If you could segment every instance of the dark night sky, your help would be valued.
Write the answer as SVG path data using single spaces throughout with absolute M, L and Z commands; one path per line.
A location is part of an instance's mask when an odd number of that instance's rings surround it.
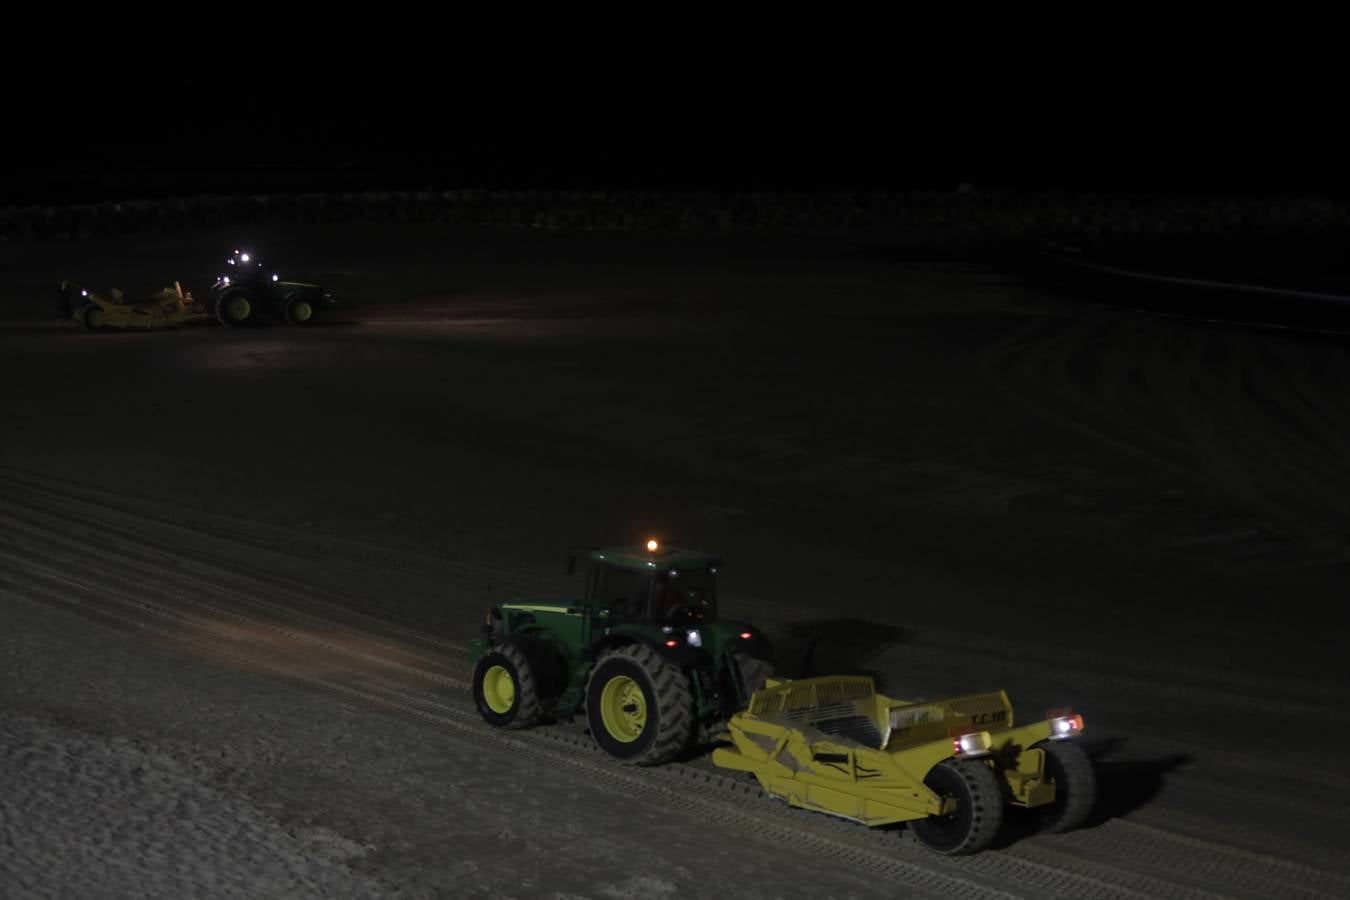
M 642 60 L 578 59 L 550 63 L 483 54 L 450 68 L 431 56 L 383 67 L 377 60 L 312 68 L 286 77 L 254 66 L 235 71 L 194 67 L 167 78 L 148 70 L 121 70 L 94 80 L 64 70 L 43 91 L 12 94 L 7 116 L 12 131 L 0 199 L 23 202 L 116 198 L 129 192 L 193 193 L 205 190 L 300 190 L 325 187 L 584 186 L 743 189 L 953 188 L 963 180 L 985 187 L 1239 194 L 1347 194 L 1338 106 L 1328 95 L 1337 82 L 1313 68 L 1273 70 L 1269 61 L 1240 55 L 1229 60 L 1200 59 L 1182 70 L 1159 70 L 1145 48 L 1099 61 L 1089 45 L 1072 56 L 981 57 L 981 47 L 954 46 L 900 63 L 860 47 L 864 61 L 785 52 L 768 59 L 689 56 L 678 64 L 634 69 Z M 913 36 L 891 48 L 898 58 L 914 46 Z

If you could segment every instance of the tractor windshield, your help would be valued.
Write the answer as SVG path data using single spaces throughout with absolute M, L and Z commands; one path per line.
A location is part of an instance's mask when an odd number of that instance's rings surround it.
M 672 568 L 658 577 L 654 617 L 659 623 L 685 627 L 716 619 L 716 602 L 715 579 L 711 572 L 700 569 L 679 571 Z

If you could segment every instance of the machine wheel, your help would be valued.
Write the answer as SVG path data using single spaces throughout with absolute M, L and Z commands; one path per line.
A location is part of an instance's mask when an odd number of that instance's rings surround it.
M 292 325 L 307 325 L 313 321 L 316 309 L 311 299 L 303 294 L 297 294 L 287 298 L 283 314 L 286 323 Z
M 985 849 L 996 837 L 1002 822 L 1004 802 L 996 776 L 991 767 L 978 760 L 957 760 L 949 759 L 933 767 L 924 781 L 925 785 L 940 797 L 955 799 L 957 810 L 947 815 L 933 815 L 911 823 L 911 828 L 917 840 L 929 849 L 945 855 L 966 855 Z
M 774 676 L 774 668 L 772 664 L 764 660 L 757 659 L 744 652 L 735 652 L 733 656 L 743 682 L 746 692 L 747 704 L 749 699 L 755 692 L 763 689 L 768 678 Z
M 82 325 L 87 331 L 93 332 L 102 331 L 105 327 L 102 323 L 102 310 L 96 305 L 91 303 L 82 307 L 79 311 L 79 320 Z
M 536 725 L 542 718 L 543 712 L 533 668 L 519 648 L 507 643 L 499 646 L 482 657 L 476 665 L 473 678 L 473 694 L 476 707 L 487 722 L 498 727 L 521 729 Z
M 1091 760 L 1081 746 L 1070 741 L 1041 741 L 1033 746 L 1044 751 L 1046 776 L 1056 785 L 1056 798 L 1054 803 L 1037 809 L 1040 829 L 1053 834 L 1080 827 L 1090 814 L 1096 801 L 1096 779 Z
M 603 750 L 626 763 L 647 766 L 669 762 L 692 742 L 694 718 L 693 699 L 689 678 L 684 671 L 662 658 L 649 646 L 638 644 L 621 647 L 603 656 L 591 674 L 586 695 L 587 718 L 592 736 Z
M 259 305 L 255 296 L 245 289 L 233 289 L 225 292 L 219 297 L 214 305 L 216 318 L 226 327 L 238 327 L 253 324 L 258 320 Z

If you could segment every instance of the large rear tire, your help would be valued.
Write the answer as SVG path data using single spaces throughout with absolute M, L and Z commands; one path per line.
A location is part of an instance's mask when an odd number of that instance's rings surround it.
M 774 675 L 774 668 L 772 664 L 764 660 L 758 659 L 742 652 L 736 652 L 733 656 L 741 678 L 747 705 L 755 692 L 763 689 L 768 679 Z
M 241 327 L 255 324 L 259 315 L 259 301 L 249 290 L 241 288 L 232 288 L 221 294 L 214 303 L 215 316 L 226 327 Z
M 476 707 L 487 722 L 497 727 L 521 729 L 536 725 L 543 718 L 543 709 L 533 668 L 522 651 L 510 643 L 505 643 L 485 654 L 475 666 L 472 689 Z
M 944 855 L 967 855 L 986 849 L 997 835 L 1003 819 L 1004 801 L 996 775 L 988 765 L 978 760 L 959 760 L 949 759 L 933 767 L 923 783 L 938 796 L 955 800 L 956 808 L 951 814 L 931 816 L 912 822 L 910 826 L 917 840 L 930 849 Z
M 687 674 L 645 645 L 628 645 L 602 656 L 591 674 L 586 695 L 587 718 L 591 733 L 599 746 L 613 757 L 629 764 L 648 766 L 669 762 L 689 746 L 693 738 L 694 712 L 692 691 Z
M 1033 746 L 1044 751 L 1046 777 L 1056 785 L 1056 799 L 1052 804 L 1037 808 L 1040 830 L 1051 833 L 1058 833 L 1074 829 L 1082 825 L 1091 813 L 1096 801 L 1096 776 L 1090 759 L 1081 746 L 1070 741 L 1041 741 Z

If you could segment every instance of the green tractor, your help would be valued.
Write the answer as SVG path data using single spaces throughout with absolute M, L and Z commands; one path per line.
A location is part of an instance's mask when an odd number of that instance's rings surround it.
M 570 719 L 584 711 L 591 734 L 602 749 L 623 762 L 640 765 L 664 764 L 723 726 L 732 714 L 745 708 L 772 673 L 770 642 L 749 624 L 718 618 L 716 587 L 717 557 L 651 541 L 644 548 L 622 547 L 591 550 L 584 600 L 554 599 L 502 603 L 491 607 L 482 638 L 470 641 L 470 661 L 475 664 L 472 690 L 477 709 L 489 724 L 505 728 L 527 728 L 549 719 Z M 569 560 L 569 574 L 576 570 L 576 555 Z
M 267 313 L 275 314 L 288 324 L 300 326 L 311 324 L 317 314 L 335 305 L 334 296 L 319 284 L 282 279 L 265 261 L 236 249 L 226 261 L 231 274 L 219 276 L 209 292 L 206 307 L 224 326 L 233 327 L 254 325 Z

